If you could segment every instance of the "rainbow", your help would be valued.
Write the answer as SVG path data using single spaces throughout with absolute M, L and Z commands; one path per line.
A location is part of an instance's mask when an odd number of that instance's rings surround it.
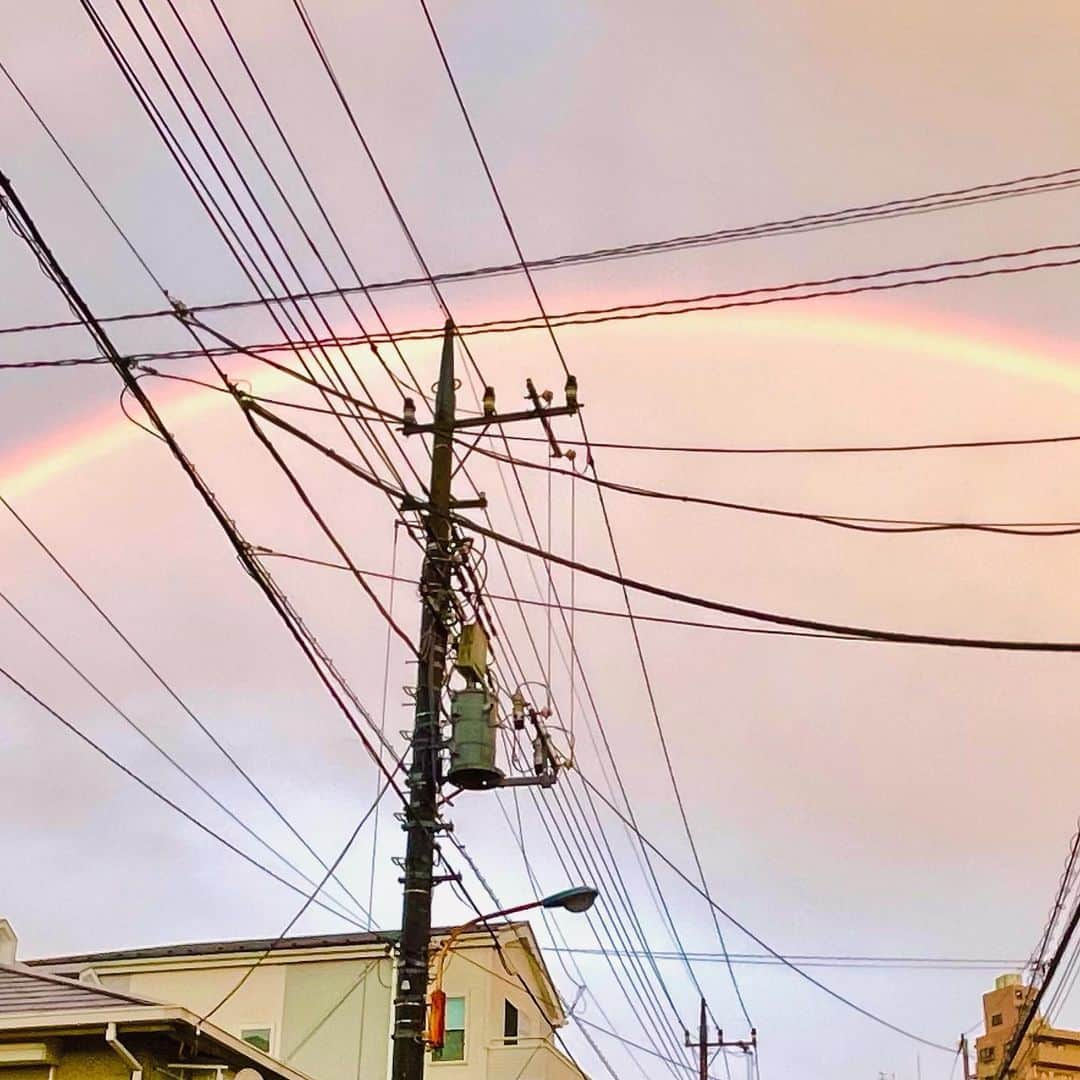
M 668 319 L 654 325 L 656 331 L 667 335 L 688 334 L 699 340 L 721 340 L 731 337 L 844 346 L 910 355 L 923 355 L 1059 386 L 1072 391 L 1080 390 L 1080 352 L 1065 343 L 1026 339 L 995 326 L 913 320 L 908 313 L 878 311 L 868 315 L 864 307 L 859 313 L 819 311 L 810 316 L 788 312 L 760 312 L 735 318 L 704 313 L 681 317 L 675 327 Z M 23 499 L 45 490 L 53 482 L 131 448 L 148 437 L 112 406 L 21 448 L 0 461 L 0 492 L 10 499 Z M 197 421 L 234 406 L 228 396 L 198 387 L 160 396 L 170 423 Z M 243 373 L 258 394 L 279 394 L 296 385 L 288 376 L 264 367 Z
M 113 404 L 55 431 L 0 460 L 0 493 L 13 500 L 25 498 L 45 489 L 55 480 L 87 468 L 113 455 L 131 450 L 150 437 L 124 416 L 117 405 Z M 186 388 L 180 391 L 169 391 L 154 396 L 170 425 L 192 422 L 235 406 L 230 396 L 200 387 Z M 259 394 L 281 393 L 296 384 L 291 377 L 268 368 L 235 373 Z M 134 402 L 131 407 L 134 415 L 138 417 L 141 410 Z

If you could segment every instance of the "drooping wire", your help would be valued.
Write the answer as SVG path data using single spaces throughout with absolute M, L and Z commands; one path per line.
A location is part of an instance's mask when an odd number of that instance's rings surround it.
M 388 705 L 392 634 L 392 626 L 389 620 L 393 620 L 396 593 L 399 526 L 395 523 L 393 531 L 391 566 L 387 603 L 388 619 L 384 649 L 384 660 L 381 692 L 379 725 L 380 731 L 385 732 Z M 373 911 L 380 815 L 376 806 L 372 838 L 368 893 L 368 910 Z M 385 744 L 380 741 L 379 752 L 381 757 L 384 751 Z
M 666 866 L 692 889 L 697 892 L 725 919 L 790 970 L 834 999 L 880 1025 L 923 1045 L 952 1054 L 955 1048 L 923 1037 L 888 1021 L 818 980 L 771 946 L 728 911 L 721 906 L 651 840 L 641 834 L 644 843 Z M 615 805 L 586 777 L 578 770 L 581 779 L 616 817 L 620 818 L 629 828 L 635 828 Z
M 1080 184 L 1080 168 L 1071 168 L 1002 181 L 779 220 L 756 225 L 717 230 L 659 240 L 605 247 L 528 262 L 529 270 L 536 271 L 691 249 L 698 247 L 889 219 L 896 216 L 954 209 L 1009 198 L 1069 189 Z M 376 292 L 428 285 L 427 277 L 357 284 L 353 287 L 326 289 L 309 295 L 316 299 L 328 299 L 348 294 Z M 521 273 L 519 262 L 434 274 L 437 283 L 449 283 Z M 171 308 L 101 317 L 102 323 L 172 317 Z M 258 300 L 234 300 L 193 306 L 193 313 L 233 310 L 260 304 Z M 0 328 L 0 334 L 78 326 L 77 322 L 65 321 Z M 232 35 L 219 10 L 215 11 L 231 40 Z M 304 297 L 294 293 L 275 302 L 286 302 Z M 234 47 L 243 66 L 249 67 L 240 50 Z M 15 90 L 29 103 L 18 85 Z M 263 96 L 256 83 L 256 93 Z
M 39 696 L 4 667 L 0 666 L 0 675 L 19 691 L 107 761 L 126 775 L 155 798 L 200 830 L 249 864 L 288 889 L 302 896 L 307 896 L 304 890 L 256 859 L 208 826 L 122 762 Z M 317 899 L 314 903 L 358 928 L 364 928 L 359 920 L 343 915 L 340 911 Z
M 590 445 L 595 449 L 609 449 L 665 453 L 719 455 L 795 455 L 885 453 L 928 451 L 952 449 L 971 449 L 1039 445 L 1080 442 L 1080 433 L 1060 436 L 1046 436 L 900 444 L 792 447 L 728 447 L 663 445 L 591 440 Z M 547 437 L 541 436 L 507 435 L 508 441 L 547 443 Z M 585 445 L 584 441 L 561 438 L 559 444 L 572 447 Z
M 1080 652 L 1080 642 L 993 639 L 969 637 L 954 637 L 924 633 L 911 633 L 854 626 L 792 616 L 712 600 L 638 580 L 561 556 L 496 532 L 456 514 L 454 518 L 462 528 L 538 558 L 621 586 L 627 589 L 657 596 L 694 606 L 775 624 L 861 638 L 901 643 L 1009 651 L 1038 652 Z
M 273 855 L 311 887 L 317 883 L 284 854 L 273 846 L 217 796 L 190 770 L 163 746 L 142 726 L 80 668 L 6 593 L 0 591 L 0 599 L 61 661 L 70 670 L 131 729 L 231 820 L 268 852 Z M 354 921 L 354 916 L 341 901 L 329 896 L 327 900 L 342 910 L 337 913 L 348 921 Z M 357 911 L 370 922 L 370 906 L 366 909 L 357 903 Z
M 376 811 L 390 787 L 391 781 L 386 779 L 382 784 L 370 806 L 360 818 L 343 847 L 327 869 L 325 875 L 286 924 L 271 944 L 267 946 L 253 963 L 245 967 L 244 973 L 228 991 L 204 1014 L 199 1017 L 199 1024 L 204 1023 L 216 1014 L 247 982 L 254 973 L 269 957 L 308 910 L 341 864 L 357 839 L 363 827 Z
M 256 781 L 248 771 L 192 709 L 143 652 L 105 610 L 41 536 L 7 498 L 0 494 L 0 504 L 84 599 L 139 662 L 204 735 L 244 781 L 313 858 L 322 865 L 320 857 L 291 821 Z M 353 898 L 358 907 L 363 910 L 362 905 Z
M 1080 521 L 965 521 L 892 518 L 798 511 L 653 489 L 617 481 L 603 480 L 596 476 L 553 468 L 551 465 L 520 458 L 510 459 L 494 450 L 477 448 L 476 453 L 504 462 L 512 460 L 519 467 L 547 472 L 549 485 L 552 473 L 591 484 L 597 488 L 651 499 L 712 507 L 761 515 L 800 520 L 862 532 L 909 535 L 918 533 L 950 531 L 974 531 L 1008 535 L 1053 537 L 1080 534 Z

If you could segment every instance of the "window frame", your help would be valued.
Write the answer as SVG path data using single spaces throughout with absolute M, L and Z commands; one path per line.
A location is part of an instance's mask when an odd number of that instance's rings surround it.
M 468 1063 L 470 1040 L 469 1036 L 470 1014 L 469 995 L 465 994 L 447 995 L 446 1005 L 448 1014 L 451 1001 L 460 1000 L 462 1004 L 463 1015 L 461 1028 L 451 1028 L 448 1023 L 445 1030 L 447 1034 L 452 1031 L 462 1031 L 462 1056 L 448 1059 L 435 1056 L 444 1052 L 445 1047 L 441 1050 L 432 1049 L 429 1054 L 431 1066 L 460 1066 Z
M 265 1053 L 270 1056 L 275 1056 L 275 1025 L 267 1022 L 252 1022 L 237 1025 L 238 1038 L 247 1045 L 260 1052 Z M 268 1049 L 264 1050 L 260 1047 L 248 1041 L 244 1033 L 262 1033 L 267 1032 Z
M 522 1037 L 521 1026 L 521 1010 L 508 998 L 504 998 L 503 1023 L 502 1039 L 504 1046 L 518 1046 Z M 513 1032 L 508 1031 L 512 1017 Z

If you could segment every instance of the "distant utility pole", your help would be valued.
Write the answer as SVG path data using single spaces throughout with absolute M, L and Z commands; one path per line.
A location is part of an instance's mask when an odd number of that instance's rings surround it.
M 959 1052 L 961 1061 L 963 1080 L 972 1080 L 970 1069 L 969 1052 L 966 1033 L 960 1036 L 959 1043 Z
M 466 789 L 553 782 L 555 769 L 546 735 L 534 717 L 542 761 L 535 777 L 506 778 L 494 765 L 497 704 L 484 688 L 487 643 L 480 626 L 465 627 L 455 661 L 470 686 L 453 696 L 451 743 L 443 743 L 442 700 L 446 678 L 453 594 L 453 573 L 462 556 L 455 549 L 452 515 L 456 510 L 486 507 L 485 497 L 457 501 L 451 494 L 454 472 L 454 433 L 459 428 L 485 428 L 493 424 L 540 419 L 554 448 L 548 417 L 577 412 L 577 383 L 571 376 L 566 383 L 566 406 L 551 407 L 551 393 L 538 396 L 530 380 L 527 390 L 532 407 L 516 413 L 496 414 L 494 389 L 485 387 L 482 416 L 457 419 L 453 323 L 446 321 L 432 424 L 417 424 L 415 402 L 404 402 L 403 434 L 432 434 L 431 468 L 427 502 L 407 499 L 402 509 L 421 513 L 424 522 L 425 547 L 420 589 L 422 604 L 411 762 L 407 777 L 408 797 L 404 826 L 408 838 L 403 866 L 403 906 L 397 970 L 391 1080 L 422 1080 L 425 1060 L 425 1025 L 431 937 L 432 886 L 449 878 L 435 874 L 436 833 L 447 828 L 439 814 L 439 795 L 443 782 L 443 749 L 450 749 L 449 780 Z
M 737 1048 L 748 1054 L 756 1052 L 757 1042 L 756 1029 L 752 1029 L 748 1040 L 725 1041 L 722 1030 L 718 1030 L 716 1041 L 710 1042 L 707 1019 L 707 1006 L 704 997 L 700 1001 L 699 1034 L 698 1040 L 695 1044 L 690 1041 L 689 1031 L 685 1033 L 686 1046 L 691 1049 L 696 1048 L 699 1052 L 699 1080 L 708 1080 L 709 1049 Z

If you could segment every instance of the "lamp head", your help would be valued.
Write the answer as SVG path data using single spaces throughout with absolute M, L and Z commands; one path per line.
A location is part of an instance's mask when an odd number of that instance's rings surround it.
M 599 894 L 597 889 L 586 886 L 578 886 L 548 896 L 541 902 L 541 906 L 548 909 L 562 908 L 574 913 L 583 913 L 589 910 L 595 902 Z

